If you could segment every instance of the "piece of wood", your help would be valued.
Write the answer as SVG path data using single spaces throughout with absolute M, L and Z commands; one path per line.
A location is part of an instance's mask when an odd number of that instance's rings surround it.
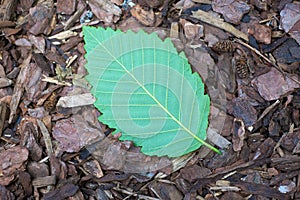
M 15 23 L 11 21 L 6 20 L 4 21 L 0 21 L 0 28 L 9 27 L 14 27 L 15 25 Z
M 32 54 L 30 54 L 23 62 L 20 66 L 21 69 L 16 82 L 13 93 L 12 98 L 10 105 L 10 112 L 9 123 L 11 123 L 12 122 L 17 110 L 19 104 L 22 96 L 25 89 L 25 84 L 28 78 L 28 67 L 31 60 Z
M 193 2 L 205 4 L 210 4 L 213 2 L 210 0 L 192 0 Z
M 240 38 L 248 42 L 249 40 L 247 35 L 240 31 L 230 24 L 223 21 L 222 20 L 211 15 L 207 12 L 205 12 L 201 10 L 198 10 L 193 12 L 192 17 L 209 24 L 224 30 L 239 38 Z
M 35 178 L 32 182 L 32 185 L 38 188 L 39 187 L 43 187 L 51 185 L 55 185 L 56 181 L 56 179 L 55 175 L 51 175 L 53 176 L 48 176 Z
M 11 85 L 13 82 L 12 80 L 5 78 L 0 78 L 0 88 L 3 88 Z
M 46 147 L 48 156 L 51 156 L 53 152 L 51 137 L 46 126 L 45 125 L 40 119 L 37 119 L 37 123 L 42 133 L 43 137 L 43 138 L 45 142 Z
M 228 148 L 229 145 L 231 145 L 231 141 L 230 143 L 228 140 L 218 133 L 217 132 L 215 129 L 209 128 L 207 130 L 207 139 L 222 149 L 224 149 Z
M 2 133 L 5 121 L 6 114 L 7 110 L 7 106 L 6 103 L 0 101 L 0 138 L 2 135 Z
M 56 39 L 61 40 L 69 38 L 77 35 L 77 33 L 70 30 L 66 30 L 66 31 L 61 32 L 49 37 L 48 39 L 53 40 L 51 39 Z
M 0 17 L 1 22 L 3 19 L 3 21 L 6 20 L 10 20 L 11 17 L 14 12 L 15 8 L 17 4 L 17 0 L 4 0 L 0 6 L 0 16 L 2 16 L 2 20 Z
M 85 9 L 86 6 L 83 6 L 77 10 L 67 21 L 64 27 L 64 29 L 65 31 L 72 27 L 72 26 L 80 17 Z

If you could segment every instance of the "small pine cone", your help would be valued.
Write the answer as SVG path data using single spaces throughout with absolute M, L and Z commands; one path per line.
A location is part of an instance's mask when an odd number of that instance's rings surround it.
M 44 105 L 44 109 L 49 112 L 53 110 L 55 107 L 58 101 L 58 96 L 56 92 L 53 92 L 46 100 L 43 105 Z
M 212 46 L 212 50 L 216 51 L 217 52 L 234 52 L 236 47 L 235 46 L 234 42 L 233 42 L 229 40 L 221 40 L 219 41 Z
M 241 79 L 246 78 L 248 77 L 250 73 L 249 68 L 247 61 L 247 58 L 244 56 L 242 56 L 238 58 L 235 62 L 236 72 Z

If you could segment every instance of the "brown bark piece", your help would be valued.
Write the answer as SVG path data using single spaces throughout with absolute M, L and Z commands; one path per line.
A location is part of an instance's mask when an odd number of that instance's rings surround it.
M 33 45 L 25 38 L 19 38 L 21 39 L 17 39 L 15 42 L 16 47 L 17 46 L 30 47 Z
M 252 81 L 253 85 L 254 83 L 258 89 L 258 91 L 263 98 L 268 101 L 274 100 L 278 99 L 283 95 L 294 90 L 294 89 L 299 87 L 299 85 L 289 78 L 287 77 L 285 78 L 279 71 L 274 68 L 273 68 L 267 73 L 259 76 Z
M 270 138 L 267 138 L 257 149 L 254 155 L 254 160 L 257 159 L 262 159 L 267 158 L 271 156 L 274 150 L 275 145 L 276 145 L 275 141 Z
M 47 34 L 49 27 L 51 30 L 51 26 L 48 25 L 50 24 L 53 14 L 54 11 L 53 6 L 53 2 L 49 0 L 47 0 L 30 9 L 29 13 L 32 21 L 32 25 L 28 32 L 32 33 L 34 35 L 39 35 L 37 34 L 43 33 Z
M 266 11 L 267 11 L 268 7 L 267 1 L 263 0 L 250 0 L 250 3 L 254 5 L 259 9 Z
M 266 44 L 270 44 L 271 42 L 271 36 L 272 32 L 270 27 L 264 25 L 258 24 L 254 24 L 252 27 L 251 25 L 248 31 L 250 34 L 254 36 L 257 41 Z
M 10 200 L 11 200 L 15 199 L 14 195 L 4 186 L 0 185 L 0 195 L 1 199 Z
M 236 98 L 232 100 L 233 106 L 233 115 L 237 118 L 242 119 L 246 127 L 248 127 L 252 125 L 256 122 L 257 118 L 257 116 L 256 109 L 247 101 L 241 98 Z
M 20 67 L 21 69 L 21 70 L 18 76 L 16 84 L 14 88 L 14 90 L 11 103 L 10 104 L 10 111 L 9 123 L 11 123 L 16 112 L 25 88 L 25 86 L 28 80 L 27 81 L 29 74 L 29 64 L 31 59 L 31 55 L 29 55 L 23 62 Z
M 166 0 L 138 0 L 138 3 L 143 6 L 148 6 L 152 8 L 156 8 L 164 4 L 164 2 L 168 1 Z
M 181 177 L 188 181 L 192 183 L 193 182 L 198 179 L 201 178 L 205 177 L 211 174 L 212 173 L 210 169 L 203 167 L 201 167 L 197 165 L 191 165 L 193 166 L 186 167 L 180 170 Z
M 44 195 L 44 200 L 51 200 L 64 199 L 71 196 L 76 195 L 74 194 L 78 191 L 79 187 L 73 184 L 68 183 L 68 184 L 65 185 L 53 191 L 49 192 L 48 193 Z
M 77 115 L 74 115 L 68 119 L 61 120 L 57 122 L 53 128 L 53 136 L 58 142 L 59 147 L 61 151 L 74 152 L 75 152 L 79 151 L 82 147 L 91 143 L 96 139 L 103 136 L 101 135 L 100 128 L 98 129 L 88 123 L 87 120 L 80 115 L 76 114 Z
M 76 0 L 58 0 L 57 3 L 57 12 L 60 13 L 70 15 L 75 11 L 76 5 Z
M 15 26 L 15 23 L 11 21 L 6 20 L 4 21 L 0 21 L 0 28 L 8 27 L 12 27 Z
M 239 194 L 235 192 L 227 192 L 219 199 L 222 200 L 244 200 L 245 198 Z
M 19 181 L 20 183 L 23 187 L 25 191 L 25 195 L 27 196 L 28 194 L 28 196 L 32 195 L 33 192 L 31 182 L 31 178 L 29 173 L 25 172 L 21 172 L 23 171 L 19 172 Z
M 35 178 L 32 182 L 32 185 L 38 188 L 39 187 L 43 187 L 51 185 L 55 185 L 56 181 L 56 177 L 54 176 L 42 176 L 44 177 L 39 177 Z
M 37 102 L 38 97 L 39 97 L 44 89 L 47 85 L 47 83 L 42 81 L 42 69 L 38 67 L 36 63 L 30 63 L 28 67 L 28 75 L 27 73 L 28 77 L 29 75 L 27 83 L 25 86 L 25 90 L 27 95 L 27 99 L 33 102 Z
M 215 12 L 217 12 L 221 13 L 226 21 L 235 24 L 239 24 L 240 22 L 240 21 L 245 13 L 249 12 L 250 8 L 251 7 L 244 2 L 245 1 L 235 0 L 213 0 L 212 3 L 212 7 Z
M 1 101 L 0 102 L 0 138 L 2 135 L 3 129 L 6 118 L 7 110 L 7 104 Z
M 236 151 L 241 151 L 242 148 L 244 143 L 245 135 L 245 127 L 243 121 L 239 119 L 234 119 L 233 128 L 233 138 L 232 136 L 233 150 Z
M 300 17 L 300 3 L 298 2 L 294 2 L 296 3 L 290 3 L 286 4 L 284 8 L 280 13 L 280 25 L 288 34 L 288 32 L 292 33 L 292 36 L 297 40 L 300 45 L 300 39 L 299 34 L 300 30 L 295 27 L 299 26 L 298 27 L 300 26 L 295 24 L 299 23 Z
M 10 149 L 0 151 L 0 167 L 1 165 L 0 171 L 2 176 L 0 176 L 0 185 L 7 185 L 13 180 L 9 177 L 13 177 L 16 170 L 24 170 L 24 163 L 28 158 L 28 151 L 26 148 L 19 146 L 14 146 L 16 147 L 8 148 Z
M 88 161 L 83 164 L 83 168 L 90 174 L 96 177 L 96 178 L 100 178 L 103 177 L 103 173 L 100 165 L 98 161 L 94 160 L 90 160 L 92 161 Z
M 115 169 L 123 171 L 129 173 L 139 173 L 154 172 L 159 170 L 161 171 L 165 171 L 165 173 L 170 173 L 170 169 L 169 169 L 172 165 L 170 160 L 166 157 L 160 157 L 162 158 L 147 156 L 138 151 L 136 152 L 132 152 L 127 150 L 122 143 L 115 142 L 111 139 L 106 138 L 106 139 L 96 142 L 86 147 L 89 152 L 100 162 L 105 165 L 106 169 Z
M 167 199 L 178 200 L 182 200 L 183 198 L 182 194 L 177 190 L 175 186 L 170 184 L 159 182 L 154 182 L 153 184 L 149 185 L 149 187 L 153 193 L 154 192 L 160 199 Z
M 98 19 L 108 24 L 110 24 L 119 20 L 121 13 L 122 13 L 120 8 L 110 1 L 108 0 L 90 0 L 88 3 L 92 11 L 96 16 Z
M 30 34 L 28 38 L 29 38 L 30 42 L 42 53 L 44 54 L 45 52 L 45 39 L 42 37 L 38 37 L 31 34 Z
M 43 163 L 34 162 L 30 162 L 27 167 L 28 171 L 33 178 L 49 176 L 49 168 L 47 164 Z
M 9 86 L 13 83 L 10 79 L 4 78 L 0 78 L 0 88 L 1 88 Z
M 38 67 L 42 68 L 41 69 L 49 74 L 52 74 L 52 70 L 50 65 L 47 61 L 45 57 L 42 54 L 38 53 L 34 53 L 32 56 L 33 59 Z
M 300 157 L 295 155 L 296 156 L 288 156 L 277 158 L 272 158 L 271 161 L 271 166 L 275 167 L 276 169 L 281 170 L 285 172 L 293 171 L 295 170 L 299 170 L 300 168 Z
M 274 185 L 281 181 L 295 177 L 300 174 L 300 170 L 294 170 L 296 171 L 292 171 L 285 173 L 281 173 L 280 175 L 273 177 L 270 181 L 270 185 Z
M 270 198 L 280 199 L 285 200 L 289 199 L 289 196 L 285 194 L 280 193 L 279 191 L 273 188 L 262 184 L 257 184 L 248 182 L 244 182 L 240 181 L 238 182 L 233 182 L 232 184 L 251 194 L 261 195 L 262 196 Z
M 33 118 L 25 118 L 21 123 L 20 127 L 21 139 L 21 143 L 22 145 L 27 147 L 29 151 L 29 154 L 32 160 L 37 161 L 41 159 L 43 151 L 41 146 L 37 143 L 39 136 L 38 128 L 36 124 L 36 120 Z
M 44 56 L 48 59 L 48 61 L 57 63 L 58 64 L 62 66 L 65 66 L 66 64 L 65 60 L 56 52 L 48 50 L 46 50 L 46 52 Z
M 181 18 L 180 22 L 183 27 L 185 35 L 187 39 L 191 39 L 198 38 L 203 36 L 204 27 L 203 26 L 198 24 L 194 24 L 186 20 L 182 19 Z
M 227 150 L 223 152 L 222 153 L 221 155 L 217 154 L 216 154 L 211 158 L 206 160 L 207 164 L 206 167 L 210 169 L 214 169 L 219 168 L 224 166 L 229 165 L 237 161 L 237 155 L 233 150 L 232 148 L 225 149 Z
M 133 17 L 134 17 L 142 24 L 147 26 L 151 26 L 154 25 L 155 21 L 155 15 L 153 9 L 147 10 L 143 9 L 141 6 L 137 5 L 130 10 L 130 11 Z
M 291 152 L 293 151 L 293 150 L 296 146 L 296 145 L 300 143 L 300 131 L 294 131 L 296 132 L 288 133 L 282 137 L 282 139 L 280 143 L 281 146 L 285 149 Z
M 0 8 L 0 19 L 1 21 L 5 20 L 9 20 L 11 19 L 12 15 L 15 11 L 16 6 L 17 2 L 17 0 L 5 0 L 3 1 L 2 2 Z
M 61 50 L 65 52 L 66 52 L 72 49 L 73 48 L 75 48 L 78 44 L 78 43 L 82 42 L 83 38 L 78 36 L 74 37 L 73 37 L 68 40 L 67 43 L 66 43 L 61 46 Z
M 294 56 L 292 55 L 296 53 L 292 53 L 294 49 L 299 47 L 299 45 L 294 39 L 290 38 L 289 38 L 281 45 L 276 49 L 273 51 L 273 55 L 278 63 L 282 63 L 294 65 L 298 63 L 296 62 L 300 62 L 300 59 Z

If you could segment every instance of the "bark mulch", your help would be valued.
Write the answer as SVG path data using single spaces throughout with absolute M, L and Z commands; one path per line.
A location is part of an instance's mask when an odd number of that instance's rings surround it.
M 276 1 L 266 0 L 123 0 L 47 0 L 43 1 L 29 0 L 0 0 L 0 175 L 0 199 L 97 199 L 101 200 L 118 199 L 172 200 L 217 199 L 223 200 L 230 199 L 300 199 L 300 93 L 299 89 L 300 61 L 300 5 L 299 1 L 285 0 Z M 90 93 L 90 87 L 84 77 L 87 73 L 84 67 L 86 62 L 82 30 L 82 25 L 109 27 L 116 29 L 137 31 L 142 29 L 149 33 L 155 32 L 163 39 L 169 36 L 178 50 L 185 53 L 194 71 L 202 77 L 211 100 L 210 124 L 207 133 L 208 141 L 217 146 L 223 153 L 219 155 L 204 147 L 190 154 L 175 159 L 145 156 L 130 141 L 122 142 L 118 141 L 119 134 L 112 136 L 113 127 L 108 127 L 96 119 L 101 113 L 92 106 L 95 99 Z

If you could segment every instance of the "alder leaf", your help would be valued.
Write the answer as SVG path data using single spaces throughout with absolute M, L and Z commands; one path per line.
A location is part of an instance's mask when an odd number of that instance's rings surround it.
M 170 39 L 161 40 L 155 33 L 148 34 L 143 31 L 136 33 L 129 31 L 125 33 L 119 30 L 115 31 L 110 28 L 83 27 L 87 64 L 85 66 L 89 74 L 85 77 L 92 86 L 91 92 L 97 99 L 94 105 L 102 114 L 98 119 L 110 127 L 116 129 L 115 133 L 122 132 L 120 139 L 133 141 L 136 146 L 140 146 L 143 154 L 150 155 L 177 157 L 193 151 L 204 145 L 219 153 L 217 149 L 205 142 L 210 106 L 209 96 L 204 94 L 204 85 L 197 73 L 192 73 L 191 68 L 184 53 L 178 53 Z

